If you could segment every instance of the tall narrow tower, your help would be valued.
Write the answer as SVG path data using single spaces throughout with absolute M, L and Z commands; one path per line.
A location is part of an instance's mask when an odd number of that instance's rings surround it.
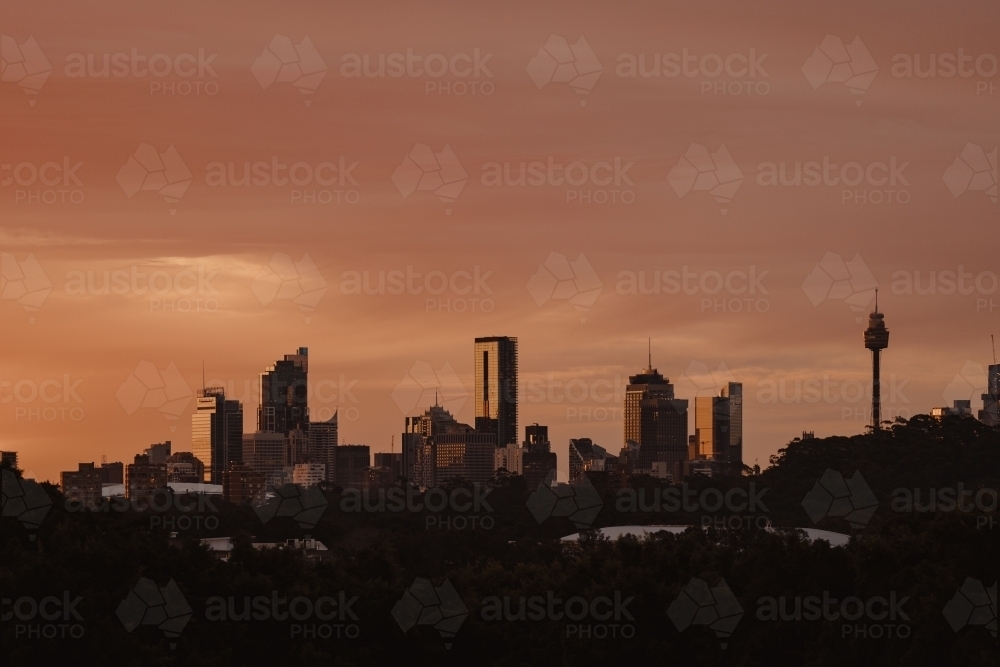
M 868 327 L 864 333 L 865 347 L 872 351 L 873 371 L 872 398 L 872 427 L 873 431 L 881 428 L 880 383 L 880 360 L 881 350 L 888 348 L 889 332 L 885 324 L 883 314 L 879 312 L 877 301 L 877 291 L 876 289 L 875 310 L 870 314 Z

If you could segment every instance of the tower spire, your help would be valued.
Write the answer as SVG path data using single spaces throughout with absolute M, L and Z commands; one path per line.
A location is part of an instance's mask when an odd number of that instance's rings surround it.
M 880 379 L 880 352 L 888 347 L 889 337 L 889 331 L 886 327 L 883 314 L 878 311 L 877 298 L 877 290 L 876 288 L 875 303 L 875 310 L 870 314 L 868 327 L 864 333 L 865 347 L 872 351 L 872 420 L 871 427 L 873 432 L 881 428 Z
M 647 338 L 648 346 L 648 368 L 652 369 L 651 360 L 651 338 Z

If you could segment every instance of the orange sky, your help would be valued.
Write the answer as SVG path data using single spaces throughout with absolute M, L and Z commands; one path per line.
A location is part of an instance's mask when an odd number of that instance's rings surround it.
M 0 449 L 19 451 L 22 467 L 44 480 L 90 459 L 127 460 L 150 443 L 170 438 L 181 451 L 190 444 L 190 415 L 204 360 L 207 378 L 246 399 L 247 431 L 255 425 L 255 380 L 262 368 L 299 345 L 310 347 L 315 417 L 341 409 L 341 440 L 387 452 L 407 410 L 431 399 L 394 388 L 426 366 L 460 420 L 472 422 L 472 338 L 483 335 L 518 336 L 522 387 L 542 387 L 522 399 L 520 424 L 547 423 L 564 471 L 567 439 L 587 436 L 616 453 L 622 442 L 620 387 L 645 364 L 646 338 L 652 338 L 653 362 L 688 399 L 731 377 L 745 384 L 745 462 L 761 462 L 805 428 L 822 435 L 863 431 L 867 402 L 855 391 L 871 371 L 861 334 L 874 279 L 892 336 L 883 362 L 886 412 L 912 415 L 964 395 L 978 410 L 992 333 L 998 330 L 996 160 L 1000 76 L 996 72 L 998 6 L 992 2 L 766 3 L 466 3 L 296 3 L 295 10 L 271 2 L 66 3 L 11 0 L 0 6 L 5 71 L 0 88 L 0 243 L 5 281 L 0 302 Z M 350 294 L 350 272 L 408 271 L 436 285 L 442 275 L 455 283 L 440 294 Z M 141 408 L 128 377 L 144 362 L 177 370 L 176 403 Z M 189 174 L 169 202 L 156 189 L 187 175 L 173 167 L 163 183 L 124 167 L 144 143 L 164 155 L 172 145 Z M 419 188 L 403 162 L 419 143 L 440 156 L 445 182 L 468 179 L 455 198 Z M 289 165 L 295 179 L 328 162 L 306 185 L 218 185 L 218 162 L 240 179 L 247 163 Z M 344 63 L 408 53 L 443 72 L 354 78 Z M 819 185 L 768 185 L 768 169 L 824 161 L 838 166 Z M 298 263 L 307 253 L 316 269 L 288 277 L 314 297 L 305 312 L 272 282 L 283 255 Z M 516 175 L 521 163 L 540 163 L 540 185 L 491 185 L 496 164 Z M 564 256 L 578 271 L 557 289 L 536 274 L 552 253 Z M 827 256 L 826 273 L 856 269 L 840 296 L 813 270 Z M 106 54 L 125 76 L 81 76 L 75 62 L 102 64 Z M 925 70 L 934 53 L 937 77 L 906 76 L 902 65 L 916 56 Z M 682 158 L 698 162 L 695 144 L 717 157 L 685 180 Z M 713 177 L 739 185 L 728 201 L 718 201 L 707 185 Z M 631 55 L 651 73 L 659 54 L 661 76 L 622 76 Z M 868 172 L 856 186 L 833 182 L 849 162 Z M 629 294 L 629 272 L 649 287 L 659 271 L 660 294 Z M 935 294 L 906 293 L 905 279 L 918 273 L 922 286 L 935 274 Z M 288 56 L 265 53 L 277 34 L 302 48 Z M 548 164 L 564 165 L 587 182 L 568 187 Z M 598 289 L 591 306 L 579 311 L 565 297 Z M 687 290 L 669 290 L 664 275 L 688 272 Z M 671 77 L 671 54 L 691 57 L 687 72 Z M 793 390 L 826 382 L 829 401 Z M 949 274 L 962 271 L 969 294 L 948 289 Z M 101 295 L 103 273 L 116 271 L 127 277 Z M 967 75 L 945 76 L 962 49 Z M 752 79 L 740 67 L 752 50 L 758 62 Z M 740 290 L 751 271 L 758 279 L 752 295 Z M 858 292 L 858 313 L 842 298 Z M 140 75 L 151 61 L 163 76 Z M 467 278 L 479 269 L 479 295 Z M 142 290 L 152 274 L 158 294 Z M 857 80 L 836 79 L 845 66 Z

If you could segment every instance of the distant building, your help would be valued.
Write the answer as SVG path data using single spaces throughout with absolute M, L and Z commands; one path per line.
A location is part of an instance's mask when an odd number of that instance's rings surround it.
M 461 479 L 486 486 L 494 474 L 496 439 L 495 433 L 481 433 L 470 427 L 436 435 L 423 445 L 418 468 L 418 482 L 422 489 L 437 486 L 449 480 Z
M 149 462 L 153 464 L 165 464 L 166 460 L 171 454 L 171 441 L 168 440 L 162 443 L 156 443 L 144 450 L 143 454 L 149 458 Z
M 5 451 L 0 453 L 0 464 L 4 467 L 8 467 L 11 469 L 17 469 L 18 459 L 17 452 Z
M 308 385 L 307 379 L 308 369 L 308 349 L 300 346 L 295 354 L 287 355 L 260 374 L 260 388 L 257 431 L 285 434 L 296 428 L 305 432 L 309 430 Z
M 221 476 L 231 462 L 242 462 L 243 405 L 240 401 L 226 399 L 223 387 L 210 387 L 198 391 L 195 411 L 192 415 L 192 452 L 203 464 L 205 482 L 217 484 L 221 482 Z
M 718 468 L 721 472 L 728 467 L 731 474 L 738 475 L 742 473 L 742 383 L 726 383 L 719 396 L 700 396 L 695 398 L 695 429 L 696 451 L 692 454 L 689 450 L 689 458 L 705 459 L 725 464 Z
M 688 401 L 674 398 L 674 386 L 650 364 L 640 374 L 630 377 L 626 390 L 623 411 L 625 444 L 633 443 L 638 447 L 637 455 L 627 457 L 630 469 L 652 470 L 655 462 L 666 462 L 668 468 L 675 477 L 681 474 L 688 452 Z
M 390 467 L 377 465 L 365 469 L 364 473 L 365 475 L 364 488 L 384 488 L 393 486 L 398 477 Z
M 129 500 L 139 503 L 148 503 L 155 491 L 167 486 L 167 467 L 165 461 L 161 463 L 153 463 L 149 454 L 135 455 L 134 463 L 126 466 L 125 494 Z
M 285 444 L 286 438 L 284 434 L 279 433 L 258 432 L 243 435 L 243 450 L 244 464 L 255 470 L 264 474 L 266 482 L 270 484 L 274 480 L 280 477 L 284 462 Z
M 309 487 L 314 486 L 326 480 L 326 465 L 321 463 L 299 463 L 294 466 L 293 473 L 293 483 L 303 487 Z
M 300 463 L 310 463 L 308 437 L 305 431 L 297 428 L 289 431 L 285 436 L 285 441 L 283 459 L 283 465 L 286 467 L 293 467 Z
M 523 447 L 526 451 L 537 452 L 551 452 L 551 446 L 548 435 L 548 427 L 535 423 L 530 425 L 525 426 L 525 438 L 523 442 Z
M 192 452 L 179 452 L 168 457 L 165 462 L 167 470 L 168 483 L 203 483 L 205 478 L 205 466 Z
M 373 454 L 373 467 L 378 468 L 385 468 L 389 469 L 394 480 L 402 476 L 402 453 L 386 453 L 382 452 Z
M 369 445 L 349 444 L 339 446 L 335 449 L 333 461 L 334 469 L 332 477 L 332 482 L 343 489 L 362 489 L 365 484 L 366 476 L 365 469 L 371 465 L 370 456 L 370 450 Z
M 100 478 L 103 485 L 115 485 L 124 484 L 124 464 L 121 462 L 114 462 L 110 463 L 102 463 L 101 467 L 97 469 Z
M 310 422 L 308 434 L 308 451 L 311 461 L 324 464 L 327 476 L 327 481 L 332 482 L 331 476 L 334 468 L 334 451 L 339 442 L 338 414 L 334 413 L 330 420 L 322 422 Z
M 476 338 L 474 366 L 475 378 L 474 398 L 475 402 L 475 428 L 479 433 L 494 433 L 497 447 L 518 443 L 518 394 L 517 390 L 518 364 L 518 346 L 516 337 L 494 336 Z
M 494 453 L 494 470 L 506 469 L 510 474 L 523 475 L 522 457 L 524 450 L 515 444 L 510 444 L 500 447 L 496 447 Z
M 266 489 L 266 480 L 265 473 L 255 470 L 247 465 L 233 463 L 223 475 L 223 496 L 226 501 L 235 504 L 242 504 L 263 497 Z
M 991 364 L 988 369 L 987 392 L 981 395 L 983 403 L 983 409 L 979 411 L 979 420 L 988 425 L 995 427 L 1000 426 L 1000 364 Z
M 415 470 L 420 456 L 421 449 L 428 439 L 441 433 L 447 432 L 457 427 L 458 423 L 448 410 L 436 404 L 419 416 L 407 417 L 405 421 L 405 430 L 402 436 L 402 476 L 414 483 L 418 483 Z
M 569 479 L 571 483 L 579 479 L 586 472 L 601 472 L 614 473 L 619 461 L 618 457 L 610 456 L 606 449 L 593 443 L 589 437 L 569 440 Z
M 953 416 L 971 418 L 973 415 L 971 405 L 971 400 L 953 400 L 953 407 L 936 407 L 931 409 L 931 416 L 936 418 L 941 419 L 947 416 Z
M 68 501 L 79 503 L 87 507 L 96 507 L 101 503 L 103 487 L 100 474 L 95 468 L 94 463 L 80 463 L 77 471 L 62 472 L 60 482 L 62 492 Z
M 528 489 L 532 491 L 542 483 L 550 479 L 554 480 L 557 468 L 557 456 L 555 452 L 537 451 L 524 451 L 522 455 L 522 474 Z

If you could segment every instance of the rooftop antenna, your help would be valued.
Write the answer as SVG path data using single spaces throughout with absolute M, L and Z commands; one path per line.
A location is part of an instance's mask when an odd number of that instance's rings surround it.
M 648 350 L 648 364 L 647 368 L 651 370 L 652 369 L 651 360 L 651 338 L 647 338 Z
M 203 395 L 206 388 L 205 373 L 205 363 L 203 359 Z
M 993 362 L 995 366 L 997 363 L 996 353 L 995 348 L 995 342 L 994 337 L 991 333 L 991 342 L 993 353 Z
M 392 454 L 394 451 L 394 435 L 392 435 L 391 438 L 390 453 Z

